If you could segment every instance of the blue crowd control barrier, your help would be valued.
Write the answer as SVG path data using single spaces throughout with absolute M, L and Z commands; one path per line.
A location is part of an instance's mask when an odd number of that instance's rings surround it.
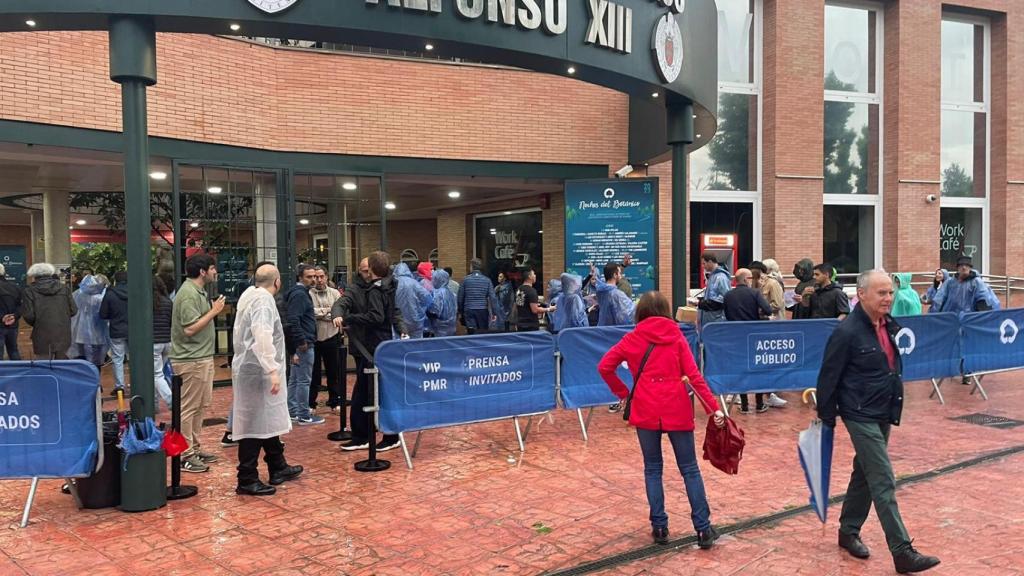
M 960 323 L 962 333 L 964 371 L 967 375 L 1024 368 L 1024 320 L 1024 309 L 1011 309 L 961 314 Z
M 554 338 L 546 331 L 390 341 L 381 344 L 375 352 L 375 363 L 379 373 L 380 399 L 379 427 L 384 433 L 400 433 L 539 413 L 555 408 L 555 385 Z
M 960 333 L 960 320 L 957 314 L 949 313 L 936 313 L 916 316 L 898 317 L 894 320 L 902 327 L 896 337 L 896 343 L 901 355 L 903 380 L 908 381 L 939 379 L 960 375 L 961 371 L 962 345 Z
M 701 335 L 704 352 L 704 377 L 716 395 L 787 390 L 800 390 L 815 387 L 826 344 L 839 320 L 824 320 L 799 320 L 780 322 L 717 322 L 705 326 Z
M 633 326 L 608 326 L 575 328 L 561 331 L 558 335 L 558 349 L 562 359 L 560 369 L 561 381 L 560 392 L 564 407 L 574 409 L 610 404 L 618 402 L 618 398 L 614 396 L 597 371 L 597 365 L 607 351 L 621 340 L 623 336 L 633 330 Z M 699 358 L 699 344 L 697 331 L 692 324 L 679 324 L 695 358 Z M 618 371 L 619 377 L 631 388 L 632 376 L 625 367 L 619 366 Z

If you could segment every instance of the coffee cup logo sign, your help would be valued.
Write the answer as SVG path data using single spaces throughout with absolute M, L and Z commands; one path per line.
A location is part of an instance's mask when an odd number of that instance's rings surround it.
M 285 10 L 295 4 L 299 0 L 247 0 L 255 7 L 269 14 L 274 14 Z
M 1019 330 L 1016 324 L 1013 320 L 1008 318 L 1003 321 L 1000 327 L 999 334 L 1000 332 L 1000 342 L 1003 344 L 1013 344 L 1018 336 Z
M 902 328 L 896 335 L 895 339 L 900 355 L 911 355 L 916 347 L 916 334 L 909 328 Z

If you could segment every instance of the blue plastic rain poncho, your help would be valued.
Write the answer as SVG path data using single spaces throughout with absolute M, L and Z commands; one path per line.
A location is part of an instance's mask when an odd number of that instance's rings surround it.
M 238 301 L 233 331 L 234 353 L 231 364 L 233 394 L 231 432 L 234 439 L 266 439 L 288 433 L 292 427 L 287 404 L 286 352 L 284 332 L 274 296 L 262 287 L 250 287 L 243 292 Z M 270 375 L 276 371 L 280 388 L 276 394 L 272 393 L 273 383 Z
M 909 273 L 899 273 L 894 275 L 894 283 L 897 287 L 894 295 L 891 313 L 892 316 L 909 316 L 920 315 L 922 312 L 922 305 L 919 297 L 916 291 L 911 287 L 912 275 Z
M 424 329 L 426 325 L 426 311 L 432 300 L 432 294 L 425 289 L 419 280 L 415 278 L 406 263 L 399 263 L 394 269 L 394 276 L 397 283 L 396 298 L 396 304 L 400 311 L 410 338 L 422 338 Z
M 973 269 L 966 280 L 961 280 L 958 276 L 954 276 L 942 284 L 933 298 L 932 310 L 939 312 L 948 312 L 959 313 L 1002 308 L 1001 304 L 990 287 L 980 278 L 980 277 Z
M 706 283 L 705 295 L 700 307 L 700 322 L 702 326 L 712 322 L 725 321 L 724 304 L 725 295 L 731 290 L 731 276 L 726 268 L 720 265 L 709 274 Z
M 500 306 L 500 310 L 497 314 L 498 318 L 498 324 L 504 325 L 505 320 L 510 314 L 514 299 L 516 290 L 511 281 L 506 278 L 505 281 L 500 283 L 494 287 L 494 293 L 498 303 Z
M 613 284 L 608 284 L 600 275 L 596 280 L 596 288 L 599 313 L 598 326 L 623 325 L 633 325 L 634 319 L 635 303 L 623 292 Z
M 74 292 L 73 297 L 79 313 L 73 317 L 72 328 L 72 338 L 74 344 L 84 345 L 105 346 L 108 341 L 108 322 L 100 318 L 100 309 L 106 287 L 96 276 L 87 275 L 81 283 L 79 289 Z
M 561 305 L 562 288 L 560 279 L 555 278 L 548 281 L 547 293 L 547 305 L 556 307 L 556 313 L 546 312 L 546 316 L 548 324 L 548 329 L 552 332 L 557 332 L 558 330 L 555 326 L 555 314 L 557 314 L 557 310 Z
M 933 306 L 935 296 L 943 284 L 950 279 L 950 275 L 948 271 L 944 269 L 937 269 L 936 273 L 942 272 L 942 280 L 940 283 L 936 284 L 933 277 L 933 284 L 928 288 L 924 297 L 924 302 L 930 305 L 929 313 L 938 311 L 934 305 Z
M 560 293 L 558 307 L 553 315 L 553 327 L 556 332 L 567 328 L 584 327 L 588 326 L 588 322 L 585 303 L 581 294 L 582 284 L 582 277 L 569 273 L 562 273 L 560 280 Z
M 448 287 L 450 277 L 444 270 L 435 270 L 431 279 L 434 287 L 432 301 L 426 312 L 428 328 L 436 337 L 455 336 L 456 328 L 457 302 L 455 294 Z

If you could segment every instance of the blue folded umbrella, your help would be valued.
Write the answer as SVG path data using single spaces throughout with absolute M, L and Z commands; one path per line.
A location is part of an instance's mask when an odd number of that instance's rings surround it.
M 819 420 L 814 420 L 806 430 L 800 432 L 798 442 L 798 453 L 810 491 L 810 503 L 814 508 L 821 522 L 826 522 L 834 438 L 834 431 L 833 427 L 825 425 Z

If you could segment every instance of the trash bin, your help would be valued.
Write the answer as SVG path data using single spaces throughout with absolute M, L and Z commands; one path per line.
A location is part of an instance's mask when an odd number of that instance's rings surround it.
M 121 500 L 121 476 L 119 468 L 121 461 L 121 451 L 117 448 L 118 436 L 118 424 L 115 413 L 103 413 L 103 466 L 87 478 L 80 478 L 75 481 L 82 506 L 87 509 L 96 509 L 119 506 Z

